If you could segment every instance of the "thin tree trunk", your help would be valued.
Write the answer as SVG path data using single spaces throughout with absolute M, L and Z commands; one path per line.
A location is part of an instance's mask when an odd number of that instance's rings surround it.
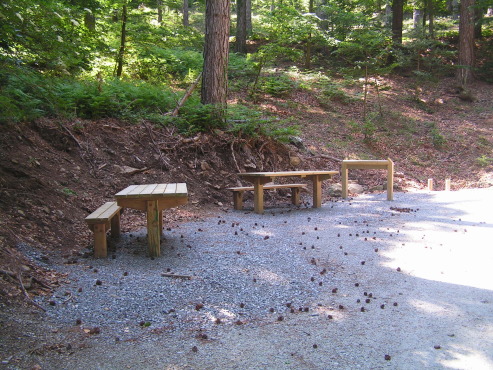
M 186 27 L 190 26 L 189 25 L 189 4 L 188 0 L 183 0 L 183 25 Z
M 201 100 L 202 104 L 215 104 L 218 108 L 218 114 L 224 113 L 226 107 L 227 97 L 227 70 L 229 54 L 230 3 L 230 0 L 206 0 L 206 7 L 205 39 L 204 54 L 204 62 L 201 93 Z
M 163 20 L 163 7 L 162 0 L 157 0 L 157 4 L 158 18 L 158 23 L 161 24 Z
M 428 20 L 429 18 L 428 24 L 429 36 L 434 39 L 434 0 L 428 0 L 428 5 L 427 3 L 428 9 Z
M 243 54 L 246 54 L 246 44 L 247 34 L 246 15 L 247 7 L 246 0 L 237 0 L 236 9 L 237 7 L 237 26 L 236 33 L 235 52 Z
M 392 37 L 393 43 L 397 45 L 402 45 L 403 16 L 404 0 L 393 0 L 392 5 Z
M 127 6 L 123 4 L 122 13 L 122 23 L 121 32 L 120 47 L 117 60 L 117 65 L 116 74 L 117 78 L 120 78 L 122 74 L 125 49 L 126 37 L 126 33 L 127 11 Z
M 475 61 L 474 52 L 474 10 L 475 0 L 461 0 L 460 9 L 459 38 L 459 54 L 458 59 L 459 67 L 457 76 L 459 84 L 464 88 L 472 78 L 472 70 Z
M 253 30 L 252 21 L 252 0 L 246 0 L 246 24 L 247 36 L 251 34 Z

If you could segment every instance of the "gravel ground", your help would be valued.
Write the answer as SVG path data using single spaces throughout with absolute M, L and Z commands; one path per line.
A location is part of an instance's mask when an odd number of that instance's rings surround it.
M 37 300 L 48 312 L 22 318 L 24 325 L 43 325 L 45 336 L 27 330 L 22 336 L 37 342 L 28 352 L 13 348 L 2 356 L 4 368 L 89 369 L 145 368 L 150 369 L 379 369 L 383 368 L 400 369 L 493 369 L 493 292 L 491 239 L 493 223 L 493 188 L 449 192 L 396 193 L 394 202 L 387 202 L 384 194 L 363 195 L 351 200 L 325 203 L 322 208 L 268 208 L 263 216 L 250 212 L 230 211 L 198 221 L 166 226 L 159 259 L 146 257 L 147 244 L 145 230 L 123 235 L 108 259 L 79 259 L 75 264 L 51 266 L 67 274 L 66 283 L 53 296 Z

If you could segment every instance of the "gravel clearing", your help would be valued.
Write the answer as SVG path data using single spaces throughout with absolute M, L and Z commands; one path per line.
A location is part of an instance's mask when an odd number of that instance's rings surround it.
M 119 369 L 123 368 L 170 369 L 421 369 L 493 369 L 493 290 L 492 267 L 493 188 L 449 192 L 422 192 L 396 193 L 394 202 L 387 202 L 385 194 L 362 195 L 350 200 L 325 203 L 322 208 L 267 208 L 264 216 L 245 211 L 228 211 L 199 221 L 168 225 L 161 248 L 161 257 L 152 259 L 146 256 L 147 244 L 145 230 L 123 235 L 108 259 L 80 258 L 76 263 L 50 266 L 67 274 L 66 283 L 52 296 L 37 300 L 48 312 L 36 315 L 46 328 L 46 334 L 33 349 L 3 354 L 5 369 L 37 365 L 44 369 Z

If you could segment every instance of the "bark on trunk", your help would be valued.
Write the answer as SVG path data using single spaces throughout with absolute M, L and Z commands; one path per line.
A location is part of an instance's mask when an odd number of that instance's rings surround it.
M 397 45 L 401 45 L 402 43 L 403 16 L 403 12 L 404 0 L 393 0 L 392 5 L 392 37 L 393 43 Z
M 243 54 L 246 54 L 246 50 L 247 28 L 246 19 L 247 7 L 246 0 L 237 0 L 237 26 L 236 33 L 235 52 Z
M 460 7 L 459 39 L 459 54 L 458 58 L 459 68 L 457 76 L 459 84 L 462 86 L 466 86 L 468 82 L 472 79 L 472 67 L 473 69 L 475 59 L 474 54 L 474 10 L 475 0 L 462 0 Z
M 213 104 L 218 105 L 219 110 L 225 109 L 227 98 L 227 72 L 229 52 L 230 5 L 230 0 L 206 0 L 206 7 L 205 41 L 204 52 L 204 62 L 201 92 L 201 102 L 204 104 Z

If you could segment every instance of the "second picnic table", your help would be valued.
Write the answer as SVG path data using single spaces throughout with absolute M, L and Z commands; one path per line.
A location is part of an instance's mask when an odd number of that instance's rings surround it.
M 294 171 L 272 172 L 258 172 L 240 173 L 237 175 L 254 184 L 254 212 L 260 214 L 264 213 L 264 185 L 273 181 L 273 178 L 278 177 L 295 177 L 306 178 L 312 181 L 313 185 L 313 207 L 316 208 L 321 207 L 322 201 L 322 186 L 321 188 L 322 181 L 330 178 L 335 175 L 340 173 L 337 171 L 308 170 L 306 171 Z
M 169 183 L 165 184 L 131 185 L 126 188 L 115 195 L 118 205 L 125 208 L 129 208 L 146 211 L 147 215 L 147 227 L 149 250 L 149 257 L 156 257 L 160 255 L 160 238 L 163 226 L 163 219 L 162 214 L 163 210 L 188 203 L 188 195 L 186 183 Z

